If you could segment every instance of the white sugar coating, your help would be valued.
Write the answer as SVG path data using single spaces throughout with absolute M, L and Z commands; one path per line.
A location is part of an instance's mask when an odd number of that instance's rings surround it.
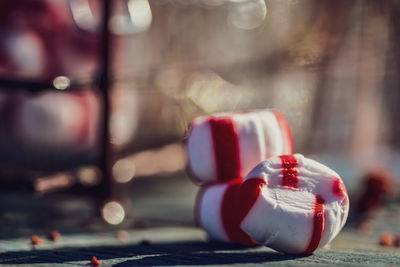
M 266 147 L 266 156 L 267 158 L 275 155 L 284 154 L 288 153 L 288 151 L 284 151 L 284 143 L 282 133 L 279 125 L 276 118 L 272 112 L 268 111 L 262 111 L 258 113 L 260 119 L 263 130 L 265 143 Z
M 265 158 L 266 152 L 264 133 L 262 125 L 260 118 L 257 113 L 249 113 L 245 114 L 236 114 L 233 118 L 239 138 L 238 139 L 240 155 L 241 173 L 242 177 L 245 177 L 249 170 L 254 167 L 261 161 Z
M 195 178 L 199 180 L 206 181 L 211 181 L 216 180 L 216 172 L 214 152 L 211 129 L 210 125 L 205 117 L 200 117 L 192 120 L 192 125 L 190 131 L 190 137 L 187 142 L 187 148 L 188 162 L 191 169 L 192 174 L 196 176 Z
M 197 214 L 199 222 L 203 228 L 208 234 L 213 239 L 226 242 L 230 241 L 224 229 L 222 221 L 221 206 L 224 194 L 229 186 L 228 182 L 223 184 L 211 185 L 202 189 L 199 193 L 200 195 L 197 200 L 196 204 L 197 206 L 195 210 L 199 212 Z
M 295 189 L 282 185 L 283 175 L 282 161 L 280 157 L 271 158 L 257 165 L 248 175 L 245 180 L 256 178 L 264 179 L 268 184 L 262 187 L 261 193 L 241 224 L 241 229 L 258 242 L 279 251 L 287 253 L 303 253 L 310 243 L 314 225 L 314 208 L 316 204 L 316 195 L 324 200 L 323 208 L 324 214 L 323 232 L 318 247 L 322 247 L 328 243 L 340 232 L 346 221 L 349 209 L 348 198 L 344 191 L 342 195 L 335 192 L 335 183 L 341 180 L 338 174 L 327 167 L 315 161 L 296 154 L 294 156 L 297 162 L 297 166 L 293 168 L 297 171 L 297 184 Z
M 193 178 L 205 182 L 218 181 L 217 172 L 218 167 L 215 152 L 215 147 L 212 130 L 212 126 L 209 122 L 210 118 L 224 118 L 231 119 L 235 130 L 234 136 L 237 132 L 238 150 L 240 161 L 240 173 L 241 177 L 232 177 L 232 179 L 242 178 L 254 167 L 261 161 L 271 156 L 276 156 L 282 154 L 290 153 L 292 146 L 292 140 L 288 140 L 286 131 L 290 131 L 290 129 L 281 129 L 278 120 L 272 111 L 268 110 L 253 110 L 255 111 L 244 113 L 218 113 L 211 116 L 204 116 L 196 118 L 192 121 L 187 142 L 187 150 L 188 162 Z
M 258 243 L 286 253 L 298 253 L 304 251 L 308 243 L 304 242 L 310 238 L 312 231 L 312 223 L 314 214 L 313 209 L 315 197 L 311 194 L 307 192 L 300 192 L 290 191 L 283 189 L 278 189 L 272 190 L 263 186 L 262 193 L 257 199 L 255 203 L 241 224 L 241 228 Z

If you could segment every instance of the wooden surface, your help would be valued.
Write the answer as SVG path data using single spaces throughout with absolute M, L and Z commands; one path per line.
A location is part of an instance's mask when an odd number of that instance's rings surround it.
M 222 265 L 265 266 L 273 265 L 298 266 L 331 266 L 335 265 L 360 266 L 385 266 L 400 265 L 400 248 L 385 248 L 378 245 L 380 235 L 385 229 L 399 235 L 400 208 L 394 204 L 378 213 L 370 225 L 372 230 L 361 235 L 351 221 L 329 247 L 317 251 L 314 255 L 301 257 L 284 255 L 264 247 L 249 248 L 209 241 L 205 233 L 194 226 L 192 210 L 197 188 L 181 174 L 174 177 L 165 177 L 154 179 L 138 179 L 133 182 L 131 190 L 133 200 L 130 204 L 131 213 L 124 224 L 118 227 L 110 227 L 103 224 L 100 219 L 94 217 L 94 207 L 85 197 L 57 195 L 42 197 L 12 193 L 3 193 L 0 197 L 1 208 L 0 223 L 0 265 L 13 266 L 27 266 L 33 264 L 40 266 L 88 266 L 93 255 L 101 261 L 103 266 L 179 266 Z M 45 234 L 52 229 L 58 229 L 63 236 L 56 243 L 45 239 Z M 44 239 L 44 244 L 33 248 L 30 243 L 31 234 L 37 234 Z M 130 233 L 124 242 L 117 238 L 117 232 L 122 229 Z

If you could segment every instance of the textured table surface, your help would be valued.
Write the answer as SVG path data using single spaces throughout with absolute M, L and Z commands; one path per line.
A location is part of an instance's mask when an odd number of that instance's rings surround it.
M 301 257 L 284 255 L 264 247 L 256 247 L 248 248 L 209 241 L 203 231 L 194 226 L 192 210 L 197 188 L 182 176 L 153 179 L 139 179 L 134 182 L 131 189 L 132 194 L 131 213 L 124 224 L 118 227 L 108 227 L 101 223 L 101 219 L 93 219 L 93 207 L 82 198 L 59 195 L 40 197 L 25 194 L 3 193 L 0 197 L 0 206 L 2 213 L 0 217 L 0 265 L 79 266 L 88 266 L 93 255 L 102 262 L 102 266 L 164 266 L 229 265 L 260 266 L 278 265 L 315 266 L 327 265 L 372 266 L 387 266 L 400 265 L 400 248 L 385 248 L 378 245 L 380 235 L 385 229 L 399 235 L 400 209 L 395 204 L 380 212 L 370 224 L 372 230 L 362 235 L 353 227 L 354 223 L 350 222 L 330 246 L 317 251 L 314 255 Z M 63 236 L 58 242 L 52 242 L 45 239 L 45 234 L 51 229 L 58 229 Z M 31 234 L 37 234 L 44 239 L 43 245 L 32 247 L 30 240 Z M 125 240 L 117 239 L 117 232 L 125 229 Z
M 346 231 L 340 235 L 330 247 L 317 251 L 314 255 L 301 257 L 283 255 L 264 247 L 249 248 L 207 241 L 205 235 L 201 230 L 190 227 L 158 227 L 144 230 L 129 231 L 130 236 L 129 241 L 123 243 L 117 239 L 113 233 L 93 234 L 80 234 L 63 236 L 61 240 L 53 244 L 48 241 L 33 250 L 25 238 L 20 238 L 2 241 L 0 247 L 1 251 L 0 260 L 0 265 L 24 265 L 37 264 L 41 266 L 87 266 L 90 262 L 91 257 L 95 256 L 102 262 L 102 266 L 168 266 L 229 265 L 235 264 L 248 266 L 289 265 L 305 266 L 322 265 L 347 265 L 364 266 L 369 264 L 375 266 L 400 265 L 400 253 L 398 249 L 380 249 L 372 244 L 365 241 L 355 245 L 349 245 L 358 238 Z

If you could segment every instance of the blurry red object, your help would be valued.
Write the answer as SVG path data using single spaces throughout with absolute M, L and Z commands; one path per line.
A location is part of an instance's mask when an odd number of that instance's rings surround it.
M 47 236 L 48 240 L 55 242 L 59 240 L 60 238 L 61 240 L 61 234 L 56 230 L 51 231 L 50 234 L 49 232 Z
M 378 243 L 382 246 L 392 246 L 393 244 L 393 234 L 390 232 L 386 231 L 382 233 L 380 237 L 380 242 Z
M 400 235 L 397 235 L 394 241 L 394 246 L 396 247 L 400 247 Z
M 0 71 L 6 74 L 36 76 L 36 78 L 53 79 L 55 76 L 69 74 L 70 72 L 93 71 L 95 66 L 95 61 L 98 55 L 99 47 L 99 37 L 79 31 L 74 23 L 66 1 L 53 1 L 45 0 L 41 1 L 23 0 L 17 1 L 5 1 L 2 5 L 0 12 Z
M 380 206 L 390 197 L 393 192 L 394 188 L 394 178 L 392 173 L 387 169 L 382 167 L 373 169 L 367 172 L 362 179 L 362 192 L 356 206 L 356 210 L 358 214 L 363 214 L 368 212 Z

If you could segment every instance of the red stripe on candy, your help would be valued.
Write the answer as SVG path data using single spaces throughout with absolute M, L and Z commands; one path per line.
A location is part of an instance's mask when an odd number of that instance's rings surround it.
M 347 192 L 345 187 L 343 183 L 340 178 L 336 178 L 333 183 L 333 189 L 332 189 L 334 194 L 341 197 L 346 196 L 347 196 Z
M 275 116 L 279 125 L 283 137 L 284 147 L 284 153 L 287 154 L 292 154 L 293 152 L 293 138 L 292 133 L 289 122 L 283 114 L 277 111 L 273 111 L 273 113 Z
M 221 213 L 223 226 L 228 237 L 233 242 L 248 245 L 254 245 L 257 243 L 240 228 L 241 223 L 255 203 L 260 194 L 262 186 L 266 184 L 265 180 L 256 178 L 246 180 L 243 184 L 238 183 L 229 185 L 225 193 L 222 202 Z
M 339 197 L 344 197 L 344 201 L 340 202 L 343 204 L 341 205 L 347 205 L 349 200 L 348 199 L 348 194 L 346 188 L 344 184 L 340 178 L 336 178 L 333 182 L 333 186 L 332 189 L 334 194 Z
M 296 189 L 297 187 L 298 180 L 297 175 L 298 173 L 296 169 L 293 169 L 298 166 L 298 164 L 296 158 L 292 155 L 281 155 L 280 158 L 282 162 L 282 169 L 283 167 L 282 174 L 283 175 L 282 182 L 282 186 L 290 187 Z
M 317 195 L 316 198 L 314 209 L 313 230 L 309 245 L 308 246 L 304 252 L 304 254 L 310 254 L 317 249 L 321 240 L 324 227 L 324 207 L 323 205 L 325 201 L 322 197 Z
M 233 121 L 231 118 L 210 118 L 209 122 L 211 126 L 212 137 L 214 146 L 214 150 L 216 170 L 217 178 L 220 181 L 227 181 L 239 178 L 242 178 L 240 174 L 240 168 L 241 168 L 239 151 L 238 134 Z

